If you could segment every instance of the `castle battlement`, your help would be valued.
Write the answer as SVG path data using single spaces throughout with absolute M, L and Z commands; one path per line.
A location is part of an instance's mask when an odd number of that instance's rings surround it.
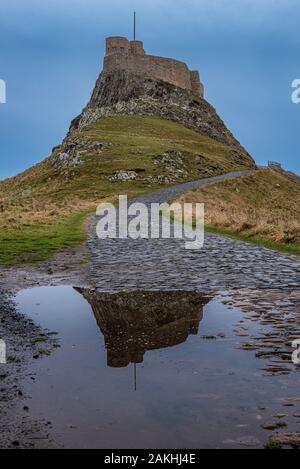
M 106 39 L 106 52 L 103 69 L 104 72 L 112 72 L 120 70 L 124 70 L 150 78 L 166 82 L 178 87 L 192 92 L 196 97 L 204 97 L 204 88 L 200 80 L 199 71 L 190 71 L 187 65 L 183 62 L 173 59 L 150 55 L 146 54 L 142 41 L 129 41 L 126 37 L 115 37 L 110 37 Z

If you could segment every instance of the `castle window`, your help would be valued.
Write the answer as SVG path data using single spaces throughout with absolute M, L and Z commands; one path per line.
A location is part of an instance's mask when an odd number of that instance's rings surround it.
M 121 47 L 120 49 L 123 54 L 125 50 L 124 47 Z
M 112 51 L 115 52 L 117 51 L 117 47 L 112 47 Z

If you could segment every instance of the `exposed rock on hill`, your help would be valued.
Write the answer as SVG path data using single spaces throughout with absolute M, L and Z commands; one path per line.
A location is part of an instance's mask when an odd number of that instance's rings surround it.
M 118 115 L 141 115 L 156 116 L 178 122 L 220 143 L 234 147 L 236 151 L 233 156 L 237 163 L 242 163 L 246 158 L 254 167 L 255 163 L 252 158 L 234 137 L 214 109 L 206 100 L 196 96 L 192 93 L 162 81 L 158 81 L 120 70 L 113 73 L 101 73 L 98 79 L 90 101 L 81 114 L 72 121 L 69 136 L 95 122 L 102 117 L 108 117 Z

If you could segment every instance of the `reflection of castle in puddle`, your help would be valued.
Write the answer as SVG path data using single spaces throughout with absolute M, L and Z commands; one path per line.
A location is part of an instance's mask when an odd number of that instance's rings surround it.
M 104 337 L 107 351 L 107 362 L 109 367 L 125 367 L 130 363 L 142 363 L 146 351 L 173 346 L 185 342 L 189 335 L 194 335 L 198 333 L 199 324 L 203 316 L 203 306 L 209 302 L 210 298 L 204 295 L 193 292 L 145 292 L 141 291 L 116 293 L 117 294 L 99 293 L 78 287 L 77 291 L 90 303 L 98 325 Z

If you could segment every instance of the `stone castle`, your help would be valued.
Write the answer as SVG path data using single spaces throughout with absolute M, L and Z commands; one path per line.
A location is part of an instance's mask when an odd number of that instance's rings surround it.
M 67 136 L 64 142 L 68 147 L 70 141 L 73 146 L 73 140 L 79 131 L 103 118 L 118 116 L 151 116 L 176 122 L 224 145 L 232 146 L 232 159 L 235 163 L 246 162 L 254 167 L 254 161 L 246 151 L 235 138 L 218 115 L 216 111 L 204 98 L 204 89 L 198 71 L 191 71 L 186 64 L 180 61 L 146 54 L 142 42 L 136 40 L 130 41 L 125 37 L 114 36 L 106 38 L 106 50 L 103 67 L 98 77 L 89 102 L 82 111 L 72 122 Z
M 143 42 L 135 40 L 131 41 L 124 37 L 110 37 L 106 39 L 106 53 L 104 60 L 103 72 L 109 73 L 121 70 L 131 72 L 153 79 L 162 81 L 191 92 L 197 97 L 204 98 L 204 88 L 200 80 L 199 71 L 190 71 L 186 64 L 180 61 L 146 54 L 143 46 Z

